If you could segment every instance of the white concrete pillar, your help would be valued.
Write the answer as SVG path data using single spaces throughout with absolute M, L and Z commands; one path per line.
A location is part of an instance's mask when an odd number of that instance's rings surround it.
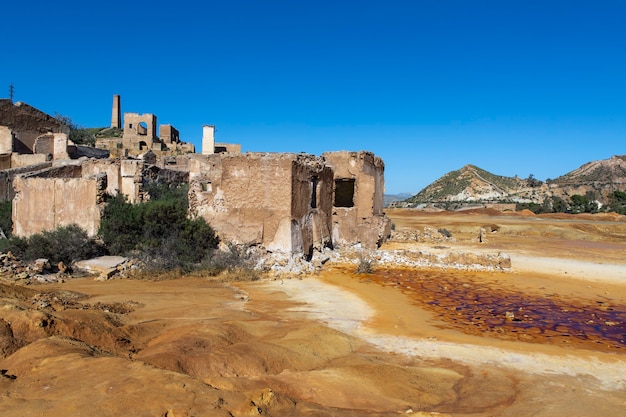
M 215 126 L 211 125 L 203 125 L 202 146 L 202 154 L 207 155 L 214 154 L 215 148 L 215 139 L 214 134 L 215 130 Z

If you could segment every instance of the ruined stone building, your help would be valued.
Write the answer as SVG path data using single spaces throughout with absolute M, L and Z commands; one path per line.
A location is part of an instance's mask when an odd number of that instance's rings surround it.
M 32 142 L 29 156 L 45 155 L 20 166 L 6 162 L 0 169 L 0 199 L 13 201 L 14 235 L 25 236 L 76 223 L 92 237 L 98 232 L 105 194 L 124 194 L 132 204 L 149 198 L 144 191 L 144 185 L 152 180 L 189 184 L 189 214 L 204 218 L 216 231 L 222 240 L 261 247 L 270 251 L 312 257 L 313 251 L 352 245 L 376 249 L 390 234 L 390 222 L 383 212 L 384 162 L 370 152 L 328 152 L 320 156 L 290 153 L 241 153 L 241 145 L 214 142 L 215 127 L 207 125 L 203 127 L 202 154 L 195 154 L 180 141 L 178 131 L 170 125 L 162 125 L 156 137 L 157 124 L 155 115 L 126 113 L 122 124 L 118 95 L 114 102 L 111 125 L 123 126 L 123 135 L 104 142 L 113 149 L 122 150 L 120 157 L 101 159 L 83 157 L 77 158 L 63 126 L 56 127 L 64 132 L 53 132 L 55 124 L 42 116 L 42 125 L 28 124 L 37 135 Z M 21 129 L 0 129 L 0 147 L 8 152 L 0 155 L 0 160 L 20 155 L 12 151 L 17 136 L 24 137 Z
M 211 125 L 203 125 L 202 144 L 202 155 L 210 155 L 216 153 L 241 153 L 241 144 L 232 144 L 220 142 L 215 142 L 215 126 Z
M 13 152 L 20 154 L 34 154 L 36 139 L 42 135 L 47 134 L 62 133 L 69 136 L 69 127 L 65 125 L 55 118 L 25 103 L 19 102 L 14 103 L 9 99 L 0 99 L 0 140 L 0 154 L 5 154 Z
M 190 212 L 205 219 L 217 231 L 221 238 L 238 243 L 262 246 L 268 250 L 311 256 L 314 250 L 321 250 L 325 247 L 334 247 L 359 244 L 367 248 L 377 248 L 390 234 L 390 222 L 383 212 L 384 165 L 381 159 L 368 152 L 342 152 L 327 152 L 320 157 L 305 154 L 273 153 L 215 154 L 192 159 L 190 169 Z
M 186 183 L 189 175 L 177 171 L 173 173 L 168 170 L 159 169 L 141 159 L 127 159 L 123 160 L 82 158 L 77 160 L 69 160 L 51 167 L 15 176 L 13 180 L 13 233 L 18 236 L 28 236 L 46 230 L 53 230 L 60 226 L 66 226 L 70 224 L 77 224 L 91 236 L 96 236 L 99 227 L 106 194 L 113 195 L 124 194 L 130 203 L 139 203 L 149 198 L 143 190 L 147 181 L 166 181 L 176 183 Z
M 14 194 L 13 180 L 16 176 L 41 170 L 51 168 L 55 163 L 80 156 L 82 147 L 77 146 L 68 140 L 69 127 L 65 125 L 55 118 L 27 104 L 19 102 L 15 103 L 8 99 L 0 99 L 0 202 L 13 200 Z

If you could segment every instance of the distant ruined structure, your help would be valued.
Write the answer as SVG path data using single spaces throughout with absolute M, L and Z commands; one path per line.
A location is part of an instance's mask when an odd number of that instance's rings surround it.
M 112 136 L 97 138 L 95 146 L 100 149 L 108 150 L 112 157 L 138 157 L 150 151 L 159 157 L 196 152 L 193 144 L 180 141 L 178 130 L 170 125 L 160 125 L 157 135 L 157 117 L 152 114 L 124 113 L 122 125 L 121 100 L 120 95 L 113 95 L 113 101 L 111 119 L 111 129 Z M 120 137 L 119 129 L 123 129 Z
M 121 97 L 117 94 L 113 96 L 112 114 L 111 121 L 111 128 L 118 129 L 122 128 L 122 124 L 121 103 Z
M 370 152 L 328 152 L 320 156 L 290 153 L 241 153 L 241 145 L 215 142 L 215 126 L 203 125 L 201 154 L 195 154 L 193 145 L 180 142 L 179 133 L 172 125 L 161 125 L 157 134 L 157 118 L 151 114 L 124 113 L 122 125 L 120 98 L 117 94 L 113 100 L 111 128 L 122 135 L 98 139 L 97 148 L 110 150 L 110 158 L 100 159 L 77 156 L 67 138 L 70 129 L 28 105 L 31 114 L 38 119 L 19 125 L 0 117 L 0 199 L 13 201 L 14 235 L 25 236 L 75 223 L 93 236 L 97 235 L 106 194 L 124 194 L 132 204 L 151 198 L 144 192 L 144 185 L 152 181 L 163 181 L 189 184 L 189 214 L 203 218 L 215 229 L 222 240 L 261 247 L 269 251 L 303 256 L 310 259 L 314 251 L 350 245 L 376 248 L 390 236 L 390 221 L 383 212 L 384 162 Z M 27 138 L 29 154 L 14 153 L 16 139 Z M 12 157 L 44 155 L 18 167 L 10 163 Z

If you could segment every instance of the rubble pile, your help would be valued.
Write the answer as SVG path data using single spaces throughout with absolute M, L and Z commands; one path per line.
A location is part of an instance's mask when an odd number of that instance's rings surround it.
M 401 242 L 412 242 L 433 243 L 454 242 L 456 239 L 445 229 L 437 229 L 429 227 L 424 227 L 422 231 L 414 229 L 404 228 L 400 230 L 393 230 L 391 236 L 390 241 Z
M 424 267 L 447 268 L 461 270 L 485 270 L 490 271 L 507 270 L 511 269 L 511 260 L 509 255 L 505 253 L 492 254 L 467 252 L 450 252 L 434 253 L 423 250 L 390 250 L 364 251 L 358 248 L 339 252 L 333 256 L 332 261 L 339 263 L 351 263 L 358 264 L 364 257 L 378 265 L 393 268 L 415 268 Z
M 140 261 L 123 257 L 104 256 L 88 260 L 75 262 L 70 267 L 61 262 L 53 266 L 48 259 L 40 259 L 30 262 L 25 262 L 17 259 L 10 251 L 6 253 L 0 253 L 0 277 L 16 282 L 21 282 L 26 284 L 41 283 L 63 282 L 72 276 L 94 275 L 96 280 L 106 280 L 115 276 L 126 277 L 143 267 Z
M 18 259 L 10 252 L 0 254 L 0 276 L 16 281 L 52 282 L 62 281 L 66 276 L 66 267 L 61 264 L 57 268 L 58 272 L 54 271 L 48 260 L 49 259 L 38 259 L 29 263 L 24 262 Z

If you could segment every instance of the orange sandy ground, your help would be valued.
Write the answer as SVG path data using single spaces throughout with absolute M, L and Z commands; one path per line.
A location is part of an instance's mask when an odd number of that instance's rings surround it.
M 65 283 L 17 288 L 7 284 L 3 288 L 0 309 L 5 326 L 0 326 L 0 347 L 5 357 L 0 360 L 0 416 L 207 416 L 220 415 L 329 416 L 394 415 L 509 416 L 622 416 L 626 407 L 626 357 L 624 311 L 626 301 L 626 222 L 619 216 L 551 217 L 504 215 L 488 211 L 449 214 L 389 210 L 396 229 L 430 227 L 448 229 L 456 240 L 442 244 L 388 242 L 382 249 L 451 250 L 505 252 L 511 256 L 513 268 L 507 272 L 465 272 L 439 269 L 417 270 L 385 270 L 378 267 L 373 275 L 354 275 L 354 266 L 330 265 L 317 277 L 222 284 L 204 277 L 169 280 L 111 280 L 73 279 Z M 54 290 L 53 306 L 37 310 L 32 300 Z M 487 225 L 499 227 L 482 244 L 477 241 L 479 228 Z M 17 346 L 16 339 L 32 342 Z

